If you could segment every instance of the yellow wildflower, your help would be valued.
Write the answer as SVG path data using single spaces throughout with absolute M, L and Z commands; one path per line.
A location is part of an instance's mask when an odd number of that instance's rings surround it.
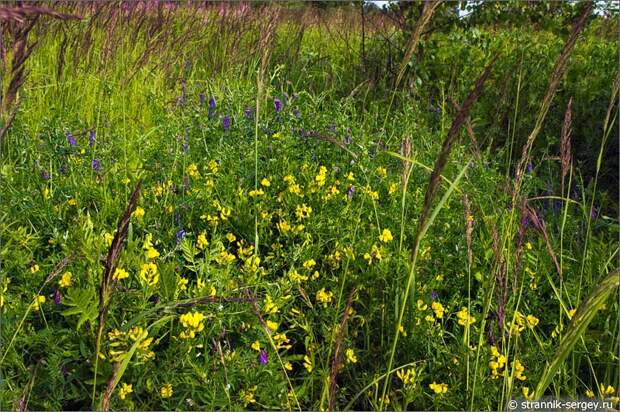
M 35 264 L 30 267 L 31 274 L 32 273 L 37 273 L 40 269 L 39 265 L 37 264 Z
M 349 348 L 345 351 L 345 354 L 347 363 L 357 363 L 357 358 L 353 349 Z
M 273 301 L 270 295 L 267 295 L 265 300 L 264 309 L 265 314 L 274 314 L 278 313 L 279 309 L 278 307 Z
M 276 331 L 278 327 L 278 323 L 267 319 L 266 324 L 268 328 L 269 329 L 274 332 Z
M 316 265 L 316 261 L 313 259 L 308 259 L 310 260 L 306 260 L 303 264 L 303 267 L 310 270 L 311 269 Z
M 114 238 L 115 237 L 111 234 L 107 232 L 105 232 L 103 236 L 105 244 L 109 247 L 111 245 Z
M 203 232 L 199 234 L 197 238 L 196 247 L 201 250 L 204 250 L 208 245 L 209 244 L 205 233 Z
M 571 321 L 573 317 L 576 312 L 576 309 L 570 309 L 568 312 L 568 316 Z
M 119 397 L 122 401 L 123 400 L 127 397 L 127 395 L 133 392 L 132 384 L 127 384 L 123 382 L 121 385 L 119 392 Z
M 188 285 L 189 281 L 187 278 L 179 276 L 177 280 L 177 288 L 180 290 L 186 290 Z
M 440 302 L 436 301 L 434 301 L 431 306 L 431 307 L 434 312 L 436 317 L 440 319 L 443 318 L 445 310 L 443 306 Z
M 376 262 L 380 262 L 382 259 L 381 248 L 379 247 L 375 244 L 373 244 L 370 252 L 369 253 L 365 253 L 363 257 L 367 261 L 369 265 L 371 265 Z
M 296 215 L 298 219 L 299 220 L 304 219 L 309 217 L 312 212 L 312 208 L 304 203 L 305 204 L 299 205 L 297 205 L 296 210 Z
M 418 310 L 422 311 L 426 310 L 428 306 L 424 302 L 423 300 L 419 299 L 417 301 L 417 306 Z
M 187 175 L 188 175 L 193 178 L 198 178 L 200 175 L 198 171 L 198 168 L 196 164 L 193 163 L 189 165 L 186 170 Z
M 158 268 L 155 263 L 149 262 L 151 263 L 144 263 L 141 270 L 140 275 L 140 279 L 142 279 L 146 284 L 150 286 L 154 286 L 158 283 L 159 279 Z
M 514 376 L 518 379 L 522 381 L 528 380 L 527 379 L 527 378 L 523 373 L 525 370 L 524 366 L 521 363 L 518 359 L 514 361 Z
M 270 180 L 266 178 L 263 178 L 260 183 L 261 183 L 262 186 L 266 187 L 270 187 Z
M 35 297 L 32 306 L 35 311 L 40 309 L 40 305 L 44 303 L 45 303 L 46 299 L 45 296 L 39 295 Z
M 232 233 L 230 233 L 230 232 L 226 234 L 226 237 L 229 242 L 234 242 L 236 240 L 236 236 Z
M 59 281 L 59 286 L 62 288 L 66 288 L 70 286 L 72 282 L 72 273 L 70 272 L 65 272 Z
M 410 369 L 401 369 L 397 371 L 397 375 L 400 380 L 402 381 L 404 386 L 408 386 L 414 383 L 414 382 L 416 375 L 416 371 L 412 368 L 408 368 Z
M 539 319 L 532 315 L 527 315 L 526 317 L 527 323 L 530 328 L 534 328 L 539 322 Z
M 251 348 L 256 351 L 260 352 L 261 350 L 261 346 L 259 341 L 257 340 L 251 344 Z
M 604 386 L 606 385 L 601 383 L 600 386 L 600 393 L 604 396 L 609 396 L 614 394 L 615 393 L 615 389 L 612 385 Z
M 160 390 L 160 394 L 162 398 L 168 398 L 172 397 L 173 391 L 172 386 L 169 382 L 168 384 L 165 384 Z
M 134 210 L 133 215 L 135 218 L 140 219 L 144 217 L 145 215 L 145 210 L 141 207 L 139 206 Z
M 129 276 L 128 272 L 121 268 L 116 268 L 114 273 L 112 277 L 113 280 L 118 281 L 129 277 Z
M 241 400 L 242 400 L 245 407 L 253 403 L 257 403 L 254 396 L 257 389 L 257 385 L 255 385 L 246 390 L 241 390 L 240 393 Z
M 324 307 L 328 306 L 326 305 L 331 302 L 333 298 L 333 293 L 325 290 L 325 288 L 321 288 L 316 294 L 316 298 L 317 302 L 320 302 Z
M 313 366 L 312 361 L 309 357 L 308 355 L 304 355 L 303 361 L 304 359 L 303 365 L 306 370 L 310 373 L 313 371 Z
M 183 339 L 189 339 L 195 337 L 196 333 L 200 332 L 204 330 L 204 326 L 203 322 L 205 318 L 205 315 L 199 312 L 189 312 L 180 316 L 179 320 L 182 325 L 185 329 L 185 331 L 181 332 L 180 337 Z
M 463 326 L 468 326 L 476 322 L 476 319 L 470 315 L 468 310 L 466 307 L 462 307 L 462 309 L 458 312 L 457 313 L 458 323 Z
M 386 228 L 385 230 L 384 228 L 379 238 L 379 240 L 385 243 L 388 243 L 394 239 L 390 230 Z
M 429 388 L 434 391 L 435 394 L 443 394 L 447 393 L 448 389 L 448 385 L 443 383 L 440 383 L 438 384 L 434 382 L 431 384 L 429 384 Z

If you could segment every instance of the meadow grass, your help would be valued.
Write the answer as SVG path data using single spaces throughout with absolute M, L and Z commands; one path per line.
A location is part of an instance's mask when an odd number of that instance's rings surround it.
M 388 53 L 381 42 L 399 32 L 378 17 L 365 30 L 363 65 L 359 23 L 351 10 L 317 12 L 308 7 L 211 6 L 122 7 L 111 4 L 64 4 L 63 12 L 81 15 L 81 20 L 45 20 L 29 34 L 37 43 L 27 61 L 27 75 L 18 92 L 15 117 L 1 142 L 0 289 L 1 294 L 0 407 L 13 409 L 260 410 L 504 410 L 508 399 L 552 396 L 618 399 L 618 215 L 609 187 L 600 187 L 605 156 L 617 130 L 618 76 L 613 57 L 618 49 L 584 22 L 566 36 L 523 28 L 425 33 L 423 19 L 406 42 L 405 58 L 393 73 L 375 77 L 371 68 Z M 581 123 L 588 101 L 600 127 L 584 135 Z M 586 144 L 597 159 L 593 173 L 575 159 Z M 14 73 L 4 70 L 1 82 L 5 96 Z M 434 2 L 426 10 L 425 19 L 432 19 Z M 573 81 L 580 72 L 590 83 Z

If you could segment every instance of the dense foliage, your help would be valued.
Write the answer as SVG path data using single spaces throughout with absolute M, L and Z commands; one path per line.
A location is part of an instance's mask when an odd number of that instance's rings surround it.
M 275 410 L 284 409 L 503 410 L 510 398 L 545 395 L 618 401 L 618 295 L 615 280 L 618 256 L 618 132 L 613 84 L 617 73 L 618 44 L 607 36 L 615 24 L 602 16 L 592 17 L 576 43 L 519 185 L 517 166 L 577 11 L 566 6 L 551 19 L 537 8 L 523 15 L 546 24 L 532 25 L 498 18 L 488 4 L 474 11 L 479 21 L 461 22 L 452 4 L 437 13 L 437 27 L 424 35 L 399 88 L 393 88 L 403 50 L 421 10 L 366 11 L 363 40 L 357 7 L 274 7 L 217 4 L 201 5 L 63 5 L 82 20 L 62 21 L 41 16 L 28 41 L 37 43 L 26 63 L 27 75 L 18 95 L 15 119 L 1 142 L 0 219 L 0 409 L 75 410 L 109 407 L 116 410 Z M 440 175 L 438 196 L 425 204 L 429 177 L 451 125 L 478 77 L 494 55 L 500 55 Z M 572 149 L 567 157 L 561 138 L 570 99 Z M 416 238 L 425 212 L 431 224 L 416 249 Z M 10 63 L 2 76 L 3 97 L 11 86 Z M 104 288 L 112 250 L 121 251 Z M 116 231 L 126 209 L 131 212 L 127 230 Z M 135 206 L 129 199 L 140 181 L 142 190 Z M 16 57 L 6 48 L 5 63 Z

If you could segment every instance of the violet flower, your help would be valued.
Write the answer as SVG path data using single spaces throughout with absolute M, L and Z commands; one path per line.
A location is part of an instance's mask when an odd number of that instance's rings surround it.
M 259 357 L 260 362 L 262 365 L 266 365 L 268 361 L 268 355 L 266 351 L 265 350 L 261 350 Z
M 248 119 L 252 119 L 253 117 L 253 112 L 252 108 L 248 107 L 246 107 L 244 111 L 245 117 Z
M 230 128 L 231 120 L 229 116 L 224 116 L 222 119 L 222 124 L 224 131 L 228 132 Z
M 53 296 L 54 303 L 57 305 L 60 305 L 61 303 L 61 292 L 57 289 L 55 289 Z
M 91 163 L 92 169 L 97 172 L 99 172 L 101 168 L 101 163 L 99 159 L 94 158 Z
M 276 113 L 278 114 L 280 113 L 282 108 L 282 104 L 280 100 L 279 99 L 275 99 L 274 104 Z
M 66 133 L 66 137 L 68 142 L 71 146 L 76 146 L 76 141 L 74 137 L 71 133 L 72 132 L 67 131 Z
M 96 140 L 96 134 L 95 130 L 90 130 L 89 133 L 89 144 L 91 147 L 95 144 Z

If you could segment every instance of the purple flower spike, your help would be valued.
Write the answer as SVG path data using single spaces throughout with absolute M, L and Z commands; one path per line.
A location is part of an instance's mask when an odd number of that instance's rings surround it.
M 274 102 L 275 108 L 276 113 L 280 113 L 282 108 L 282 104 L 280 100 L 276 98 Z
M 59 290 L 57 289 L 56 288 L 53 297 L 54 302 L 56 305 L 60 305 L 61 303 L 61 294 Z
M 438 294 L 434 291 L 432 291 L 431 296 L 432 299 L 435 300 L 438 298 Z
M 347 195 L 349 200 L 351 200 L 353 197 L 355 190 L 354 186 L 352 185 L 351 184 L 347 190 Z
M 176 233 L 176 238 L 178 243 L 179 242 L 186 236 L 186 231 L 182 229 Z
M 48 171 L 43 171 L 42 173 L 41 171 L 41 176 L 44 180 L 48 180 L 50 179 L 50 175 Z
M 248 107 L 246 107 L 244 111 L 245 117 L 248 119 L 252 119 L 253 117 L 253 112 L 252 108 Z
M 90 130 L 89 133 L 89 144 L 91 147 L 95 144 L 96 140 L 96 133 L 94 130 Z
M 527 169 L 528 173 L 532 173 L 533 169 L 533 166 L 531 162 L 528 162 L 527 167 Z
M 597 208 L 593 206 L 591 212 L 591 217 L 593 220 L 597 219 L 599 213 Z
M 214 97 L 210 97 L 209 102 L 209 109 L 211 110 L 215 110 L 216 104 Z
M 259 357 L 260 362 L 262 365 L 266 365 L 268 361 L 268 355 L 266 351 L 265 350 L 261 350 Z
M 101 168 L 101 163 L 99 159 L 94 158 L 91 163 L 92 168 L 94 171 L 99 172 Z
M 222 119 L 222 123 L 224 131 L 229 131 L 231 122 L 231 120 L 229 116 L 224 116 Z
M 204 106 L 205 100 L 205 95 L 204 93 L 200 93 L 199 96 L 200 107 Z
M 71 133 L 72 132 L 67 131 L 66 133 L 66 137 L 68 142 L 71 146 L 76 146 L 76 141 L 74 137 Z

